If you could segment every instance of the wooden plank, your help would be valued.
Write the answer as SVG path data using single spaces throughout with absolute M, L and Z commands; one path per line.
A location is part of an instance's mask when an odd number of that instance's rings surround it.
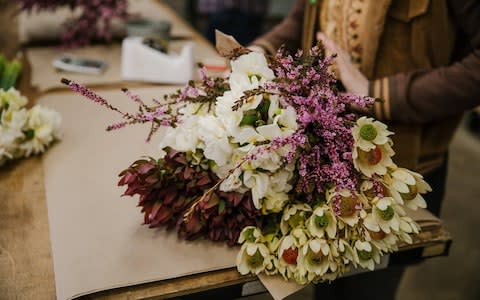
M 246 276 L 240 275 L 234 267 L 228 269 L 205 273 L 174 279 L 133 286 L 95 293 L 84 298 L 84 299 L 95 300 L 139 299 L 161 298 L 163 299 L 181 296 L 212 289 L 235 285 L 257 280 L 257 277 L 252 275 Z M 414 237 L 414 241 L 411 245 L 401 244 L 399 250 L 401 252 L 420 248 L 429 249 L 429 247 L 441 246 L 443 250 L 451 239 L 450 235 L 444 228 L 440 228 L 430 231 L 424 231 Z M 436 252 L 434 256 L 443 254 Z
M 41 158 L 37 157 L 15 162 L 0 168 L 0 299 L 55 299 L 54 273 L 51 253 L 43 177 L 43 171 Z

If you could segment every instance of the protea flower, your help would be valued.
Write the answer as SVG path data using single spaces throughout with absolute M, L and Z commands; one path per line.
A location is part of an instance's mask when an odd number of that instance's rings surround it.
M 164 158 L 158 161 L 152 158 L 144 159 L 136 161 L 127 169 L 120 174 L 121 178 L 119 182 L 120 186 L 127 185 L 127 190 L 123 193 L 128 196 L 139 195 L 139 204 L 144 214 L 144 223 L 151 227 L 164 226 L 168 228 L 177 227 L 179 236 L 186 239 L 194 239 L 204 236 L 214 241 L 227 241 L 229 245 L 235 244 L 243 228 L 250 225 L 260 226 L 260 212 L 254 208 L 250 193 L 241 194 L 233 192 L 223 192 L 213 191 L 195 206 L 188 218 L 184 217 L 195 201 L 207 192 L 219 179 L 212 171 L 206 170 L 199 164 L 190 163 L 187 154 L 167 149 L 168 151 Z

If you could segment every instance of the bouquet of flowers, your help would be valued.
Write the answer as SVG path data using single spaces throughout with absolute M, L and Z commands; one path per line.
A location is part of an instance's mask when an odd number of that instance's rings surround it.
M 58 130 L 61 120 L 60 115 L 51 109 L 40 105 L 36 105 L 29 109 L 24 108 L 28 102 L 27 98 L 23 96 L 13 87 L 21 68 L 20 63 L 16 60 L 11 62 L 7 62 L 4 57 L 0 55 L 0 166 L 2 166 L 6 161 L 23 157 L 27 157 L 41 153 L 55 140 L 59 138 Z
M 49 10 L 53 11 L 60 7 L 68 7 L 72 9 L 80 8 L 81 14 L 78 18 L 70 20 L 65 31 L 62 35 L 63 44 L 68 47 L 78 47 L 88 45 L 93 39 L 106 40 L 111 40 L 111 23 L 115 18 L 124 19 L 128 16 L 127 11 L 127 0 L 87 1 L 89 0 L 58 0 L 54 1 L 50 0 L 19 0 L 20 9 L 25 11 L 42 10 Z
M 149 140 L 153 133 L 161 136 L 159 157 L 139 159 L 120 174 L 119 185 L 128 187 L 123 195 L 139 195 L 139 205 L 142 209 L 145 225 L 176 230 L 180 238 L 188 239 L 205 238 L 234 245 L 241 244 L 236 261 L 240 274 L 278 274 L 301 284 L 332 280 L 357 265 L 372 270 L 383 254 L 396 250 L 398 241 L 412 243 L 411 234 L 418 233 L 419 227 L 404 211 L 405 206 L 414 209 L 427 206 L 421 195 L 431 189 L 422 176 L 394 164 L 391 134 L 384 124 L 371 118 L 357 115 L 354 108 L 365 108 L 372 104 L 375 99 L 338 92 L 336 78 L 328 71 L 334 57 L 325 57 L 321 47 L 317 46 L 308 53 L 288 54 L 281 50 L 273 58 L 239 47 L 230 52 L 231 72 L 228 78 L 210 78 L 202 69 L 200 82 L 191 82 L 184 88 L 148 105 L 132 92 L 124 88 L 125 95 L 139 105 L 136 113 L 123 112 L 87 88 L 72 81 L 63 80 L 70 88 L 96 103 L 122 114 L 122 121 L 106 128 L 111 131 L 133 124 L 150 123 Z

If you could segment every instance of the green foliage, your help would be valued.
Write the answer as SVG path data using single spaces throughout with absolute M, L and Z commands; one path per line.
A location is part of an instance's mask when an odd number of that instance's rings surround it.
M 22 66 L 19 60 L 15 59 L 9 62 L 3 55 L 0 55 L 0 88 L 6 90 L 11 89 L 9 88 L 14 87 L 20 74 Z

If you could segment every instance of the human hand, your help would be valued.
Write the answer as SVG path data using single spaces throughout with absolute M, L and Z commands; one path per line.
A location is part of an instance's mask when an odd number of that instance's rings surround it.
M 368 96 L 368 80 L 351 61 L 349 54 L 339 47 L 334 41 L 330 39 L 321 32 L 317 32 L 317 40 L 321 41 L 326 49 L 331 53 L 336 53 L 337 57 L 335 61 L 338 68 L 340 79 L 348 92 L 364 96 Z
M 252 51 L 254 52 L 263 53 L 261 54 L 266 54 L 266 50 L 263 48 L 259 46 L 255 45 L 249 45 L 247 48 Z

